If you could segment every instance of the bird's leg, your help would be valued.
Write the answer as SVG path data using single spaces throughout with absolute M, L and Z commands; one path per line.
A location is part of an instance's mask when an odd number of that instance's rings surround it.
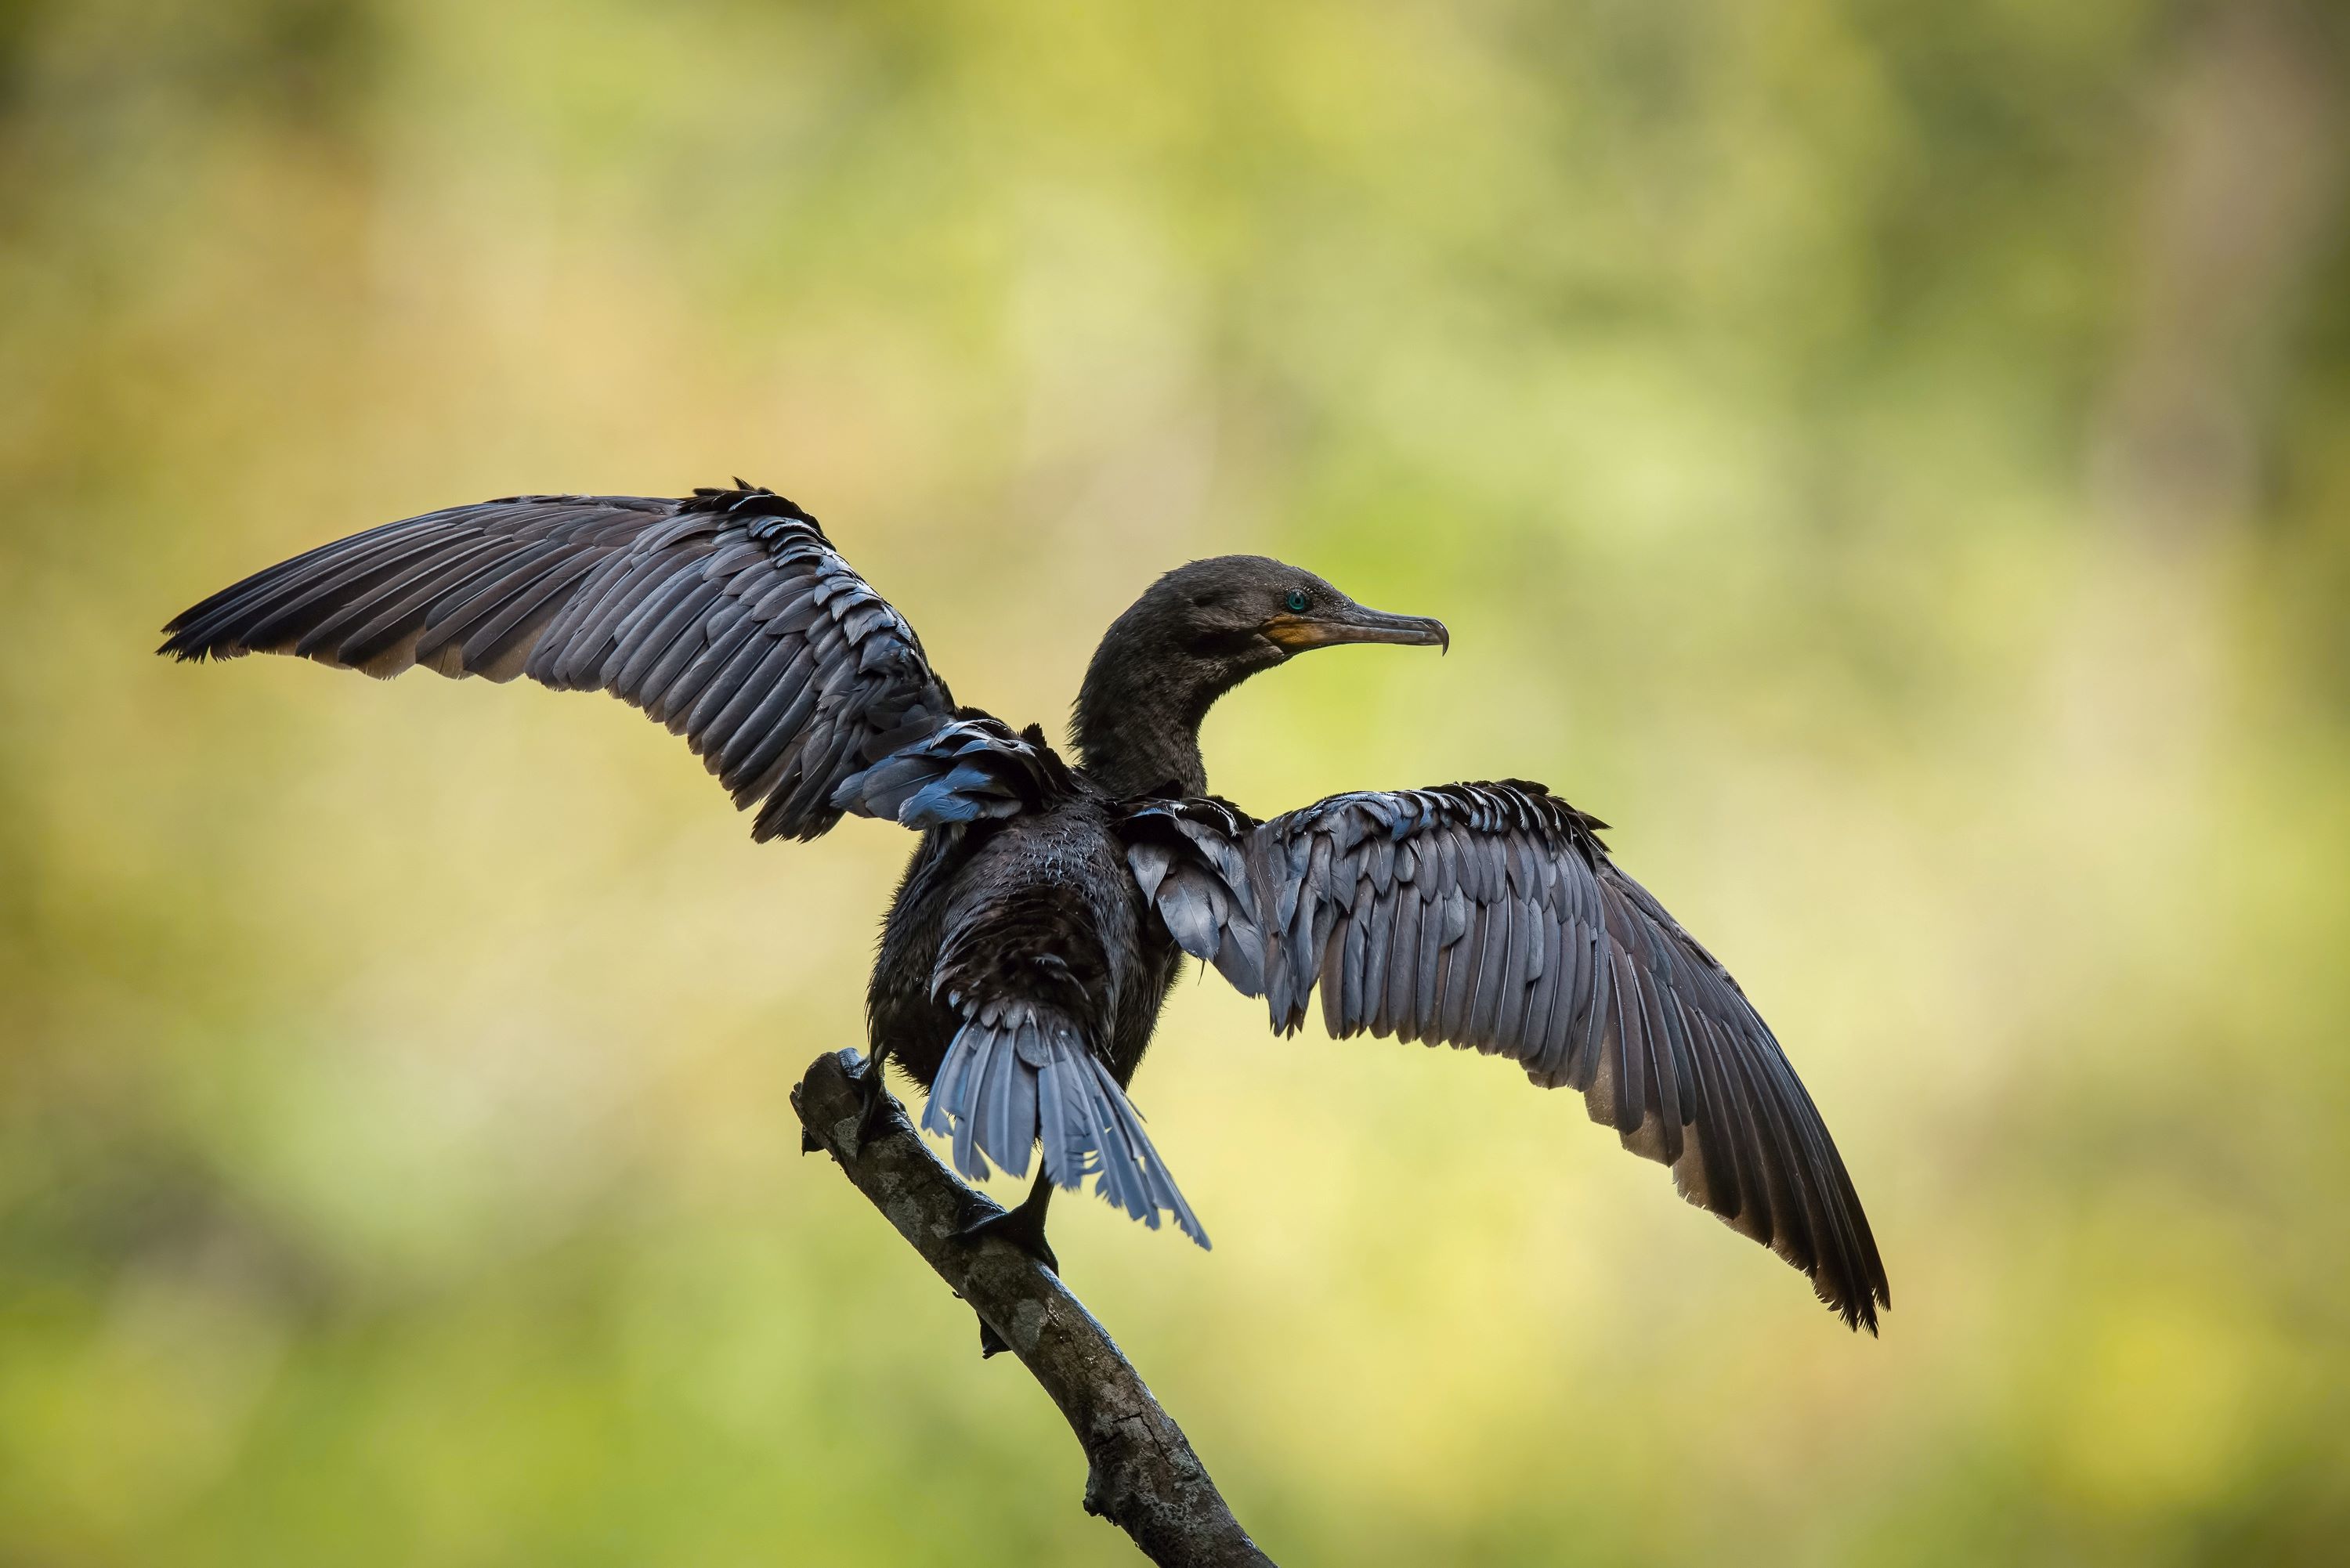
M 1046 1241 L 1044 1229 L 1054 1185 L 1041 1167 L 1028 1197 L 1012 1210 L 992 1212 L 962 1227 L 958 1236 L 973 1245 L 990 1234 L 1011 1243 L 1057 1274 L 1061 1271 L 1056 1257 Z M 1009 1348 L 993 1328 L 981 1320 L 981 1347 L 983 1359 Z

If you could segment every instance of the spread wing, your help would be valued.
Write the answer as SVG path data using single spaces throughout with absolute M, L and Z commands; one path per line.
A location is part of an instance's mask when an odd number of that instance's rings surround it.
M 734 490 L 702 490 L 685 499 L 528 495 L 442 511 L 358 534 L 262 571 L 175 618 L 161 651 L 187 660 L 277 651 L 387 678 L 417 664 L 452 677 L 529 678 L 552 689 L 608 691 L 685 738 L 743 809 L 758 808 L 754 836 L 816 837 L 846 810 L 873 811 L 847 784 L 874 763 L 932 735 L 952 717 L 953 701 L 904 618 L 850 568 L 810 516 L 783 496 L 739 483 Z
M 1825 1125 L 1774 1037 L 1726 971 L 1608 857 L 1594 830 L 1603 826 L 1532 784 L 1513 781 L 1402 792 L 1347 794 L 1256 826 L 1219 802 L 1155 802 L 1131 811 L 1127 826 L 1130 867 L 1173 937 L 1249 994 L 1267 996 L 1276 1029 L 1295 1030 L 1318 984 L 1326 1025 L 1336 1037 L 1367 1033 L 1471 1048 L 1517 1060 L 1537 1085 L 1580 1089 L 1593 1120 L 1614 1127 L 1627 1148 L 1669 1166 L 1682 1195 L 1783 1256 L 1848 1323 L 1873 1330 L 1889 1287 L 1862 1207 Z

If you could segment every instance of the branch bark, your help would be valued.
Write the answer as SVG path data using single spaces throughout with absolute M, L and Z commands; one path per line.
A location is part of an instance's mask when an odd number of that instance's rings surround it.
M 846 1051 L 817 1057 L 791 1096 L 812 1144 L 830 1153 L 854 1185 L 946 1282 L 1005 1343 L 1063 1412 L 1089 1463 L 1085 1509 L 1118 1525 L 1161 1568 L 1272 1568 L 1271 1562 L 1242 1529 L 1176 1423 L 1165 1413 L 1106 1331 L 1051 1271 L 1007 1241 L 989 1237 L 974 1245 L 957 1235 L 972 1220 L 999 1210 L 991 1200 L 962 1183 L 924 1144 L 893 1099 L 872 1137 L 858 1142 L 860 1067 L 857 1053 Z

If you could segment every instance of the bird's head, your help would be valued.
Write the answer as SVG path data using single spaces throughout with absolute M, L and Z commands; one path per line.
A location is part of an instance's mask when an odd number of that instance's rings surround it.
M 1310 649 L 1352 643 L 1393 643 L 1449 649 L 1449 632 L 1438 619 L 1372 610 L 1311 572 L 1261 556 L 1227 556 L 1190 563 L 1163 575 L 1110 627 L 1095 656 L 1076 707 L 1080 744 L 1097 771 L 1105 757 L 1125 753 L 1145 731 L 1159 732 L 1190 750 L 1200 723 L 1215 700 L 1244 680 Z
M 1164 575 L 1114 625 L 1107 641 L 1130 639 L 1170 662 L 1193 666 L 1238 680 L 1312 649 L 1351 643 L 1382 642 L 1449 648 L 1449 633 L 1441 622 L 1427 618 L 1392 614 L 1364 607 L 1314 573 L 1263 556 L 1227 556 L 1189 563 Z

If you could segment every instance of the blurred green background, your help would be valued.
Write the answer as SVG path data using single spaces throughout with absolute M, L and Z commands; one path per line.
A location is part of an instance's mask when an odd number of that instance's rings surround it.
M 1616 822 L 1618 855 L 1735 969 L 1790 1045 L 1870 1204 L 1896 1288 L 1882 1341 L 1847 1335 L 1783 1265 L 1677 1201 L 1665 1177 L 1503 1064 L 1375 1042 L 1279 1041 L 1220 982 L 1181 989 L 1136 1096 L 1219 1245 L 1210 1255 L 1083 1203 L 1055 1219 L 1059 1252 L 1271 1552 L 1290 1563 L 2336 1563 L 2350 1547 L 2350 181 L 2349 28 L 2314 2 L 1769 0 L 1138 5 L 485 5 L 458 0 L 8 0 L 0 13 L 0 1563 L 19 1565 L 1131 1562 L 1078 1506 L 1083 1461 L 1053 1409 L 828 1166 L 800 1158 L 786 1092 L 816 1051 L 860 1043 L 863 968 L 906 838 L 861 821 L 809 847 L 758 846 L 680 744 L 612 703 L 417 677 L 381 686 L 283 659 L 193 670 L 150 656 L 165 617 L 244 572 L 368 524 L 516 490 L 674 493 L 739 472 L 798 497 L 913 621 L 963 698 L 1056 729 L 1095 637 L 1157 571 L 1221 550 L 1274 552 L 1456 631 L 1451 659 L 1351 649 L 1247 687 L 1209 725 L 1215 785 L 1262 813 L 1340 788 L 1522 774 Z

